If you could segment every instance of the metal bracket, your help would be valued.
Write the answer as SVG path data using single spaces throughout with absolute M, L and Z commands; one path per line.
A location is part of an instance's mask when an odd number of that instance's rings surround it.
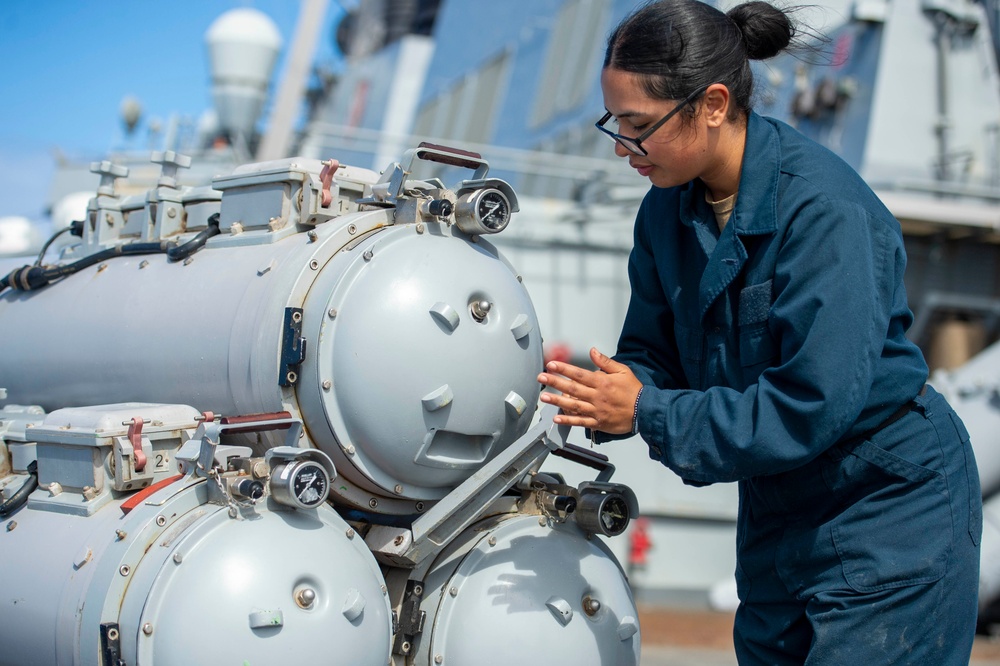
M 121 659 L 120 634 L 119 623 L 107 622 L 100 625 L 100 642 L 101 648 L 102 666 L 126 666 L 125 661 Z
M 393 650 L 393 654 L 406 655 L 412 654 L 414 638 L 422 632 L 426 618 L 426 612 L 420 610 L 420 606 L 424 588 L 420 581 L 408 580 L 397 620 Z
M 408 172 L 398 163 L 394 163 L 383 172 L 378 182 L 371 186 L 371 196 L 356 200 L 358 205 L 367 205 L 385 208 L 393 208 L 397 206 L 397 201 L 402 195 Z
M 412 524 L 409 540 L 404 537 L 402 543 L 411 542 L 403 553 L 393 553 L 391 547 L 374 553 L 379 560 L 410 569 L 440 551 L 460 532 L 477 519 L 490 504 L 518 482 L 528 470 L 551 452 L 565 447 L 570 428 L 554 424 L 553 419 L 559 409 L 547 404 L 541 410 L 540 421 L 504 450 L 432 507 Z
M 279 378 L 279 386 L 288 387 L 298 383 L 298 368 L 305 359 L 306 351 L 306 339 L 301 336 L 302 328 L 303 308 L 286 307 L 285 309 Z
M 474 171 L 474 181 L 484 180 L 489 170 L 489 164 L 477 153 L 440 145 L 423 142 L 416 148 L 406 151 L 400 162 L 391 164 L 383 173 L 378 182 L 371 187 L 372 196 L 357 200 L 358 205 L 367 205 L 390 208 L 396 207 L 403 196 L 408 177 L 412 170 L 412 165 L 415 159 L 434 162 L 446 165 L 471 169 Z M 513 210 L 517 211 L 516 198 L 514 198 Z
M 286 446 L 296 445 L 303 430 L 301 420 L 292 417 L 289 412 L 281 412 L 223 417 L 216 421 L 215 415 L 207 411 L 200 418 L 201 422 L 193 435 L 174 455 L 185 474 L 207 478 L 210 471 L 218 464 L 225 468 L 229 457 L 248 457 L 251 453 L 251 448 L 242 446 L 220 446 L 221 436 L 226 434 L 286 429 Z

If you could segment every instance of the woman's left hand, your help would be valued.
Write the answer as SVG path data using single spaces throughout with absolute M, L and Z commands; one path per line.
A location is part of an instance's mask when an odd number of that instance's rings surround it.
M 561 411 L 554 419 L 555 423 L 589 428 L 612 434 L 631 433 L 636 400 L 642 384 L 627 366 L 611 359 L 593 347 L 590 351 L 590 357 L 599 370 L 594 372 L 565 363 L 554 361 L 547 364 L 546 371 L 538 376 L 538 381 L 544 385 L 560 391 L 562 395 L 543 391 L 540 399 L 544 402 L 558 406 Z

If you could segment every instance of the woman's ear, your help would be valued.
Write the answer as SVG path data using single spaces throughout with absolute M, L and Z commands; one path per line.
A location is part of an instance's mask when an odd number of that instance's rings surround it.
M 716 128 L 720 127 L 727 117 L 729 109 L 730 95 L 728 88 L 724 84 L 718 83 L 714 83 L 707 88 L 704 95 L 702 106 L 704 110 L 706 120 L 709 127 Z

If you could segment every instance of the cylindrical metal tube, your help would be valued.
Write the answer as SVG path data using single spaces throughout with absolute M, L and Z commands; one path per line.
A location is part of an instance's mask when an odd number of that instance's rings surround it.
M 170 262 L 166 256 L 116 257 L 33 292 L 4 291 L 0 296 L 0 321 L 9 332 L 0 359 L 0 382 L 10 404 L 36 404 L 48 409 L 126 402 L 180 403 L 224 415 L 288 411 L 305 422 L 309 442 L 330 455 L 347 484 L 337 484 L 333 492 L 352 505 L 368 508 L 374 498 L 382 513 L 416 513 L 414 501 L 438 500 L 522 434 L 530 423 L 539 388 L 534 379 L 542 364 L 541 340 L 531 300 L 510 265 L 485 241 L 472 238 L 444 222 L 421 222 L 425 234 L 397 221 L 390 208 L 342 215 L 306 233 L 220 235 L 183 262 Z M 0 262 L 0 274 L 25 262 Z M 275 444 L 263 434 L 261 447 Z

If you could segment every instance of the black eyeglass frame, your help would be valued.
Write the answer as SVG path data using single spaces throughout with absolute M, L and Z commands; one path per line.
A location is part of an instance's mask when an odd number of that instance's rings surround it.
M 632 154 L 647 156 L 648 152 L 641 146 L 642 142 L 646 140 L 671 118 L 705 92 L 709 86 L 706 85 L 697 89 L 680 102 L 669 112 L 645 131 L 639 137 L 628 137 L 612 132 L 603 126 L 614 116 L 609 110 L 595 125 L 596 128 L 621 145 Z

